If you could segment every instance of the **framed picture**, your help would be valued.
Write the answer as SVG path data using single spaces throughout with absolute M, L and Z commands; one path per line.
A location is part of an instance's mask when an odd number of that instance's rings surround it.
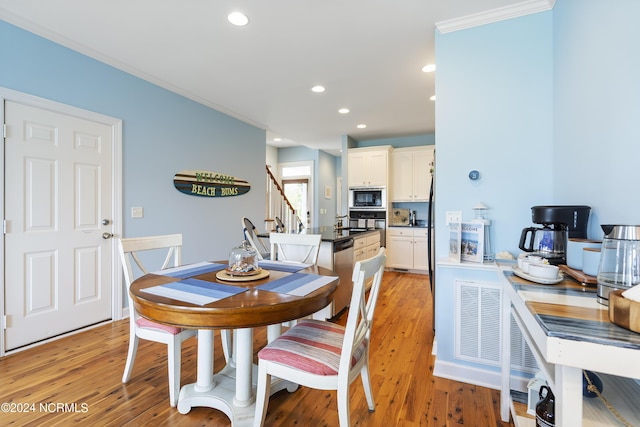
M 325 193 L 324 195 L 325 199 L 331 199 L 332 195 L 332 190 L 330 185 L 326 185 L 325 188 Z
M 484 224 L 481 222 L 470 222 L 461 222 L 461 234 L 460 247 L 461 259 L 464 261 L 468 261 L 481 263 L 483 262 L 484 240 Z

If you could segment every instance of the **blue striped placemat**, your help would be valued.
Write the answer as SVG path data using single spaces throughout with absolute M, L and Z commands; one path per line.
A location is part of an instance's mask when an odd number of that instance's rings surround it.
M 336 279 L 336 277 L 330 276 L 324 276 L 312 274 L 294 273 L 291 275 L 278 279 L 257 287 L 257 289 L 297 296 L 304 296 L 326 285 Z
M 294 262 L 276 261 L 270 261 L 264 260 L 259 262 L 259 266 L 264 269 L 269 270 L 281 271 L 294 273 L 304 269 L 312 265 L 313 264 L 298 263 Z
M 246 291 L 248 289 L 238 287 L 220 284 L 197 279 L 190 278 L 175 282 L 143 289 L 142 291 L 156 295 L 166 297 L 199 305 L 205 305 Z
M 152 272 L 153 274 L 162 275 L 179 278 L 186 278 L 221 270 L 227 267 L 227 264 L 222 264 L 207 262 L 201 262 L 194 264 L 190 264 L 182 266 L 174 267 L 158 271 Z

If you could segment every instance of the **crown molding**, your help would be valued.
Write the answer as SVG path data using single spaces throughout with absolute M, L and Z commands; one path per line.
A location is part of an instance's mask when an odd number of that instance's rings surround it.
M 548 10 L 553 8 L 556 0 L 528 0 L 519 3 L 474 14 L 434 23 L 440 33 L 447 33 L 515 18 Z

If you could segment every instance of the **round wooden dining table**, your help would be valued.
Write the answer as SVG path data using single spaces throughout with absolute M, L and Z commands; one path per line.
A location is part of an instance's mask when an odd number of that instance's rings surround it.
M 318 266 L 309 266 L 297 272 L 282 271 L 275 261 L 270 263 L 262 269 L 270 274 L 266 278 L 248 281 L 230 281 L 218 279 L 216 271 L 185 277 L 175 277 L 158 272 L 146 274 L 133 282 L 130 291 L 135 309 L 141 316 L 162 324 L 198 330 L 197 380 L 195 384 L 187 384 L 181 388 L 177 406 L 179 413 L 187 414 L 192 407 L 205 406 L 221 410 L 230 418 L 233 427 L 252 426 L 255 408 L 255 394 L 253 354 L 253 327 L 274 325 L 311 315 L 327 307 L 331 303 L 340 279 L 334 271 Z M 233 287 L 242 292 L 202 305 L 153 293 L 149 291 L 187 279 L 194 279 L 200 283 L 220 284 Z M 323 276 L 320 280 L 324 283 L 321 287 L 305 295 L 299 296 L 260 289 L 263 285 L 274 284 L 292 274 L 301 274 Z M 224 368 L 214 375 L 213 370 L 213 329 L 234 330 L 234 348 L 232 357 Z M 272 387 L 272 393 L 291 386 Z M 226 264 L 226 261 L 215 261 L 214 264 Z

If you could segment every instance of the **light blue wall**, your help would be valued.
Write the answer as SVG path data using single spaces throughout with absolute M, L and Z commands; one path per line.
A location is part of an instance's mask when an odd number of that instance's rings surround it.
M 553 97 L 552 13 L 546 12 L 447 34 L 436 34 L 436 61 L 438 68 L 436 87 L 436 197 L 435 208 L 436 258 L 446 257 L 448 250 L 448 229 L 445 223 L 445 211 L 463 211 L 463 219 L 473 219 L 473 206 L 481 202 L 488 206 L 492 227 L 491 239 L 494 251 L 508 251 L 517 255 L 521 228 L 530 225 L 531 205 L 553 204 L 553 120 L 551 108 Z M 440 366 L 454 360 L 454 309 L 456 300 L 453 271 L 443 266 L 436 266 L 435 327 L 438 340 L 438 361 Z M 461 269 L 454 274 L 459 279 L 474 279 L 480 282 L 487 282 L 486 274 Z M 472 170 L 480 171 L 480 179 L 472 182 L 467 175 Z M 456 364 L 469 365 L 474 363 L 455 360 Z
M 336 205 L 336 177 L 341 166 L 336 157 L 322 151 L 301 146 L 297 147 L 278 148 L 278 162 L 281 163 L 307 161 L 312 161 L 314 165 L 314 194 L 312 218 L 312 227 L 333 225 L 335 221 Z M 325 199 L 325 186 L 331 187 L 331 199 Z M 327 212 L 321 214 L 321 209 Z
M 376 146 L 389 145 L 395 148 L 410 147 L 416 146 L 431 145 L 435 145 L 435 133 L 431 133 L 425 134 L 388 138 L 358 141 L 356 147 L 365 147 Z
M 437 256 L 446 256 L 446 231 L 444 216 L 446 210 L 462 210 L 465 218 L 472 218 L 472 206 L 479 201 L 489 205 L 493 226 L 494 251 L 507 250 L 517 255 L 520 230 L 530 224 L 530 206 L 544 204 L 585 204 L 592 207 L 588 233 L 590 238 L 602 239 L 601 223 L 640 224 L 640 201 L 635 192 L 635 171 L 640 153 L 640 129 L 636 123 L 640 113 L 640 83 L 636 72 L 640 67 L 640 31 L 634 19 L 640 15 L 640 3 L 631 0 L 611 2 L 600 0 L 558 0 L 553 10 L 507 21 L 447 34 L 436 34 L 438 68 L 436 118 L 437 155 L 436 160 L 437 204 Z M 477 183 L 466 178 L 470 169 L 480 170 L 481 178 Z
M 640 156 L 640 127 L 638 123 L 640 116 L 640 27 L 637 22 L 640 15 L 640 2 L 633 0 L 559 0 L 554 9 L 554 60 L 555 64 L 554 85 L 554 196 L 557 201 L 565 203 L 583 203 L 592 206 L 590 235 L 599 238 L 603 235 L 599 224 L 640 224 L 640 198 L 638 194 L 638 160 Z
M 473 219 L 473 206 L 481 202 L 488 206 L 492 227 L 493 251 L 508 251 L 517 255 L 521 228 L 531 225 L 531 206 L 554 203 L 554 158 L 552 106 L 553 96 L 552 14 L 550 11 L 457 32 L 436 35 L 436 61 L 438 65 L 436 117 L 436 257 L 447 256 L 448 242 L 445 211 L 463 211 L 463 219 Z M 480 172 L 480 180 L 472 181 L 467 176 L 472 169 Z M 559 204 L 567 201 L 555 200 Z
M 266 174 L 265 170 L 266 136 L 264 131 L 189 100 L 4 22 L 0 20 L 0 54 L 2 58 L 0 69 L 0 86 L 114 117 L 123 120 L 123 183 L 124 237 L 181 232 L 184 236 L 184 262 L 227 258 L 230 249 L 242 240 L 241 217 L 245 215 L 257 218 L 264 218 Z M 199 169 L 227 174 L 248 180 L 253 188 L 247 195 L 227 198 L 207 198 L 184 195 L 173 187 L 174 174 L 185 169 Z M 130 219 L 129 214 L 132 206 L 144 207 L 144 219 Z

